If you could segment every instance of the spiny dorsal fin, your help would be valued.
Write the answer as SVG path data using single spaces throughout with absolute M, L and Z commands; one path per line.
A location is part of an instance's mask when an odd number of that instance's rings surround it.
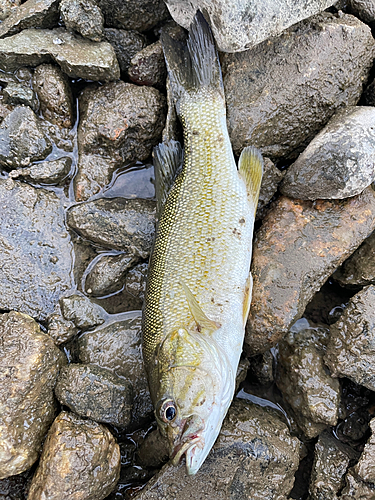
M 171 140 L 170 142 L 160 144 L 153 149 L 153 156 L 155 171 L 155 187 L 157 203 L 157 214 L 160 215 L 161 210 L 166 200 L 177 174 L 177 172 L 183 161 L 183 149 L 178 141 Z
M 180 283 L 185 293 L 190 310 L 192 314 L 197 325 L 198 331 L 206 331 L 211 334 L 222 326 L 218 323 L 209 319 L 202 310 L 194 296 L 185 283 L 181 282 Z
M 239 172 L 246 185 L 248 197 L 251 204 L 253 205 L 255 214 L 258 202 L 263 172 L 263 165 L 264 165 L 262 156 L 259 150 L 252 146 L 250 146 L 243 149 L 239 159 Z

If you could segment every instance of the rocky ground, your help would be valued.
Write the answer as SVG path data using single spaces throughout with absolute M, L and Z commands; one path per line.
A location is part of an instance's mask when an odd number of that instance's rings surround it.
M 269 1 L 212 1 L 152 0 L 0 0 L 0 500 L 93 500 L 166 499 L 375 500 L 375 121 L 375 6 L 367 0 L 293 2 Z M 265 171 L 256 222 L 252 271 L 254 279 L 253 300 L 246 330 L 245 349 L 238 373 L 238 391 L 213 450 L 196 477 L 187 477 L 183 464 L 176 468 L 168 465 L 166 450 L 156 428 L 141 356 L 141 311 L 155 226 L 154 177 L 151 154 L 154 144 L 182 135 L 173 110 L 160 41 L 161 29 L 180 40 L 186 36 L 177 23 L 186 28 L 198 7 L 209 17 L 220 49 L 231 139 L 236 156 L 247 145 L 256 145 L 265 155 Z

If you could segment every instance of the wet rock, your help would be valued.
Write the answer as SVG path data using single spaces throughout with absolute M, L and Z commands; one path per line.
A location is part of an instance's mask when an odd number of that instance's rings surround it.
M 164 58 L 163 49 L 160 41 L 158 41 L 146 47 L 135 55 L 131 60 L 128 71 L 129 79 L 135 83 L 142 85 L 161 87 L 164 87 L 167 73 Z
M 365 483 L 358 478 L 349 471 L 346 476 L 346 484 L 340 495 L 340 500 L 373 500 L 375 497 L 375 488 L 373 484 L 369 484 Z
M 270 350 L 256 356 L 252 357 L 249 363 L 249 368 L 250 372 L 256 379 L 261 385 L 267 385 L 271 384 L 274 380 L 274 355 Z
M 10 169 L 28 165 L 31 161 L 42 160 L 52 151 L 52 147 L 51 143 L 44 133 L 40 124 L 40 120 L 30 108 L 25 106 L 17 106 L 3 121 L 0 127 L 0 164 Z
M 137 160 L 141 161 L 149 158 L 153 146 L 159 142 L 165 119 L 165 98 L 158 90 L 144 86 L 140 87 L 120 81 L 97 88 L 91 88 L 84 91 L 80 98 L 80 122 L 78 130 L 78 140 L 79 154 L 78 173 L 74 181 L 74 188 L 77 202 L 86 200 L 110 182 L 114 170 L 127 163 Z
M 33 77 L 33 86 L 38 96 L 40 104 L 40 110 L 44 118 L 50 122 L 61 127 L 70 128 L 74 125 L 73 98 L 68 78 L 62 72 L 59 67 L 49 64 L 42 64 L 35 69 Z
M 147 258 L 150 252 L 154 237 L 155 223 L 155 201 L 143 199 L 129 199 L 119 198 L 107 199 L 103 198 L 89 202 L 81 203 L 70 208 L 67 213 L 67 224 L 81 236 L 100 246 L 126 252 L 131 256 Z
M 153 414 L 153 407 L 149 393 L 148 386 L 144 370 L 141 349 L 141 312 L 134 311 L 121 315 L 124 319 L 116 321 L 81 336 L 78 341 L 79 358 L 82 363 L 96 365 L 111 371 L 120 377 L 127 379 L 132 383 L 135 393 L 132 417 L 132 423 L 136 424 Z
M 95 421 L 125 427 L 129 424 L 131 416 L 133 393 L 132 385 L 109 371 L 94 365 L 71 364 L 63 368 L 60 373 L 56 384 L 55 391 L 56 396 L 60 403 L 69 407 L 72 411 L 81 416 L 90 418 Z
M 28 28 L 52 28 L 56 26 L 59 17 L 58 8 L 59 0 L 28 0 L 14 10 L 0 26 L 0 38 L 16 34 Z
M 128 293 L 138 298 L 142 301 L 144 300 L 147 279 L 148 263 L 142 263 L 137 265 L 127 273 L 125 280 L 125 288 Z
M 329 330 L 309 324 L 307 320 L 301 319 L 292 327 L 287 335 L 279 344 L 279 350 L 276 382 L 285 399 L 294 411 L 296 420 L 298 424 L 308 438 L 316 437 L 327 425 L 336 425 L 338 419 L 340 399 L 340 384 L 338 380 L 331 377 L 323 361 L 328 339 Z
M 364 481 L 375 484 L 375 419 L 372 419 L 370 423 L 371 431 L 371 436 L 368 441 L 358 462 L 353 468 L 353 472 Z
M 118 63 L 112 46 L 107 42 L 96 43 L 76 36 L 61 28 L 50 30 L 26 29 L 16 35 L 0 40 L 0 69 L 7 71 L 13 71 L 23 66 L 37 66 L 41 64 L 54 62 L 58 63 L 64 73 L 73 78 L 81 78 L 96 81 L 108 81 L 117 80 L 120 75 Z
M 100 42 L 103 37 L 103 30 L 104 18 L 100 9 L 94 0 L 61 0 L 60 7 L 60 11 L 61 17 L 67 29 L 72 30 L 93 41 Z
M 123 30 L 112 28 L 104 28 L 104 37 L 113 47 L 115 51 L 120 68 L 122 74 L 127 74 L 131 59 L 146 46 L 146 37 L 135 31 L 127 30 Z
M 348 446 L 344 445 L 332 436 L 329 431 L 324 431 L 319 437 L 319 439 L 315 446 L 314 459 L 310 481 L 309 491 L 310 495 L 310 500 L 336 500 L 343 486 L 345 474 L 350 464 L 356 457 L 355 452 Z
M 168 11 L 163 1 L 159 0 L 96 0 L 103 13 L 105 18 L 105 25 L 109 27 L 121 28 L 127 30 L 137 30 L 142 32 L 149 30 L 155 25 L 168 17 Z
M 1 290 L 0 301 L 0 310 L 10 310 L 14 309 L 28 314 L 39 320 L 43 320 L 54 311 L 54 307 L 62 294 L 71 288 L 72 246 L 64 221 L 65 217 L 64 202 L 53 193 L 40 188 L 36 189 L 26 184 L 10 180 L 0 180 L 0 204 L 1 208 L 0 229 L 0 286 Z
M 141 444 L 137 452 L 137 463 L 144 467 L 156 468 L 160 468 L 164 463 L 168 461 L 169 457 L 169 451 L 168 444 L 165 438 L 160 434 L 159 429 L 154 430 L 154 431 L 147 435 L 145 439 Z
M 20 4 L 20 0 L 0 0 L 0 21 L 3 21 L 13 13 L 17 8 Z
M 375 6 L 372 0 L 348 0 L 348 5 L 350 12 L 358 17 L 366 23 L 375 23 Z
M 77 335 L 78 331 L 73 322 L 64 319 L 61 314 L 56 312 L 50 315 L 47 319 L 47 327 L 48 335 L 52 338 L 56 345 L 60 345 L 70 340 Z
M 375 233 L 374 231 L 362 244 L 343 264 L 334 274 L 333 277 L 340 285 L 349 287 L 356 286 L 363 286 L 375 283 Z
M 290 436 L 288 428 L 274 412 L 241 400 L 235 400 L 229 410 L 218 439 L 199 472 L 194 476 L 188 476 L 183 462 L 177 468 L 167 464 L 148 484 L 138 495 L 139 500 L 168 498 L 177 494 L 179 500 L 191 499 L 202 500 L 208 498 L 215 498 L 215 500 L 225 500 L 229 498 L 248 498 L 251 493 L 251 499 L 286 498 L 294 483 L 294 474 L 299 464 L 299 440 Z
M 118 445 L 108 429 L 102 425 L 89 420 L 85 420 L 70 413 L 63 411 L 55 420 L 48 434 L 43 450 L 39 465 L 31 483 L 28 500 L 65 500 L 69 498 L 77 500 L 102 500 L 114 489 L 120 473 L 120 451 Z
M 357 195 L 372 183 L 375 177 L 375 163 L 374 159 L 375 147 L 375 109 L 371 107 L 353 107 L 346 108 L 334 116 L 325 127 L 312 141 L 294 164 L 289 167 L 281 187 L 281 192 L 287 196 L 294 198 L 315 200 L 316 199 L 342 199 Z
M 328 13 L 324 13 L 311 18 L 291 28 L 278 37 L 267 41 L 246 52 L 233 54 L 225 54 L 222 60 L 224 83 L 228 114 L 228 128 L 235 153 L 239 155 L 245 146 L 254 145 L 261 149 L 262 153 L 272 159 L 289 156 L 294 157 L 309 143 L 340 107 L 356 104 L 362 92 L 362 87 L 368 76 L 374 53 L 374 42 L 369 27 L 350 15 L 342 15 L 338 17 Z
M 136 263 L 138 259 L 131 255 L 124 254 L 116 255 L 107 255 L 105 254 L 100 256 L 92 266 L 86 278 L 85 285 L 85 289 L 88 294 L 98 297 L 111 294 L 119 291 L 123 288 L 125 276 L 130 268 Z
M 256 219 L 262 219 L 266 212 L 266 207 L 271 200 L 273 196 L 276 192 L 281 181 L 284 177 L 285 173 L 276 168 L 274 164 L 270 159 L 265 157 L 264 160 L 264 168 L 261 187 L 260 191 L 259 198 L 256 215 Z
M 375 80 L 373 80 L 368 86 L 365 90 L 363 94 L 363 99 L 364 103 L 368 106 L 375 106 Z
M 17 178 L 24 178 L 29 181 L 39 184 L 60 184 L 67 177 L 70 172 L 72 161 L 71 157 L 65 157 L 54 160 L 37 163 L 27 168 L 18 169 L 10 172 L 10 177 L 14 179 Z
M 254 281 L 252 303 L 246 329 L 245 343 L 252 354 L 263 352 L 273 346 L 285 335 L 292 324 L 301 317 L 306 306 L 313 296 L 332 273 L 362 242 L 373 230 L 375 223 L 375 192 L 369 187 L 362 194 L 347 200 L 309 202 L 289 199 L 283 196 L 273 204 L 255 237 L 252 265 L 252 273 Z
M 1 361 L 0 392 L 0 479 L 23 472 L 29 468 L 37 460 L 44 437 L 55 415 L 56 407 L 53 390 L 59 369 L 66 361 L 65 357 L 59 350 L 48 335 L 41 333 L 39 326 L 32 318 L 26 315 L 13 311 L 9 313 L 0 315 L 0 357 Z
M 330 369 L 333 376 L 346 376 L 355 382 L 368 388 L 375 391 L 375 352 L 374 348 L 375 338 L 375 286 L 369 285 L 355 295 L 350 301 L 347 307 L 337 322 L 330 327 L 331 335 L 327 348 L 327 352 L 325 358 L 325 362 Z
M 9 115 L 14 108 L 14 106 L 8 104 L 4 104 L 1 100 L 0 102 L 0 124 L 4 119 L 5 117 Z
M 35 112 L 37 112 L 39 107 L 35 92 L 33 90 L 30 86 L 15 81 L 6 85 L 2 92 L 3 98 L 3 102 L 7 104 L 19 105 L 23 105 L 28 106 Z
M 86 296 L 75 294 L 74 295 L 60 298 L 60 305 L 63 317 L 67 320 L 73 322 L 75 326 L 83 330 L 103 324 L 106 313 L 99 305 L 92 303 Z

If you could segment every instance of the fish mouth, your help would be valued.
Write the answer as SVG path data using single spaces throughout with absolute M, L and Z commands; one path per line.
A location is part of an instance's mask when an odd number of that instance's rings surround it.
M 198 434 L 194 434 L 186 437 L 183 441 L 176 445 L 171 455 L 171 462 L 174 466 L 178 465 L 183 455 L 186 454 L 186 458 L 195 452 L 196 449 L 199 448 L 203 449 L 204 445 L 204 440 L 203 436 Z

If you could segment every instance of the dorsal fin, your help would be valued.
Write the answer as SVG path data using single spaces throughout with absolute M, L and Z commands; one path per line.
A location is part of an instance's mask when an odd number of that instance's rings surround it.
M 218 323 L 209 319 L 202 310 L 194 296 L 185 283 L 181 282 L 180 283 L 185 293 L 188 304 L 191 312 L 197 325 L 198 331 L 206 331 L 211 334 L 222 326 Z
M 245 328 L 250 309 L 252 294 L 253 283 L 253 279 L 251 273 L 250 273 L 247 280 L 245 287 L 244 299 L 243 308 L 243 324 Z
M 259 150 L 252 146 L 250 146 L 243 149 L 239 159 L 239 168 L 238 166 L 239 173 L 246 185 L 249 202 L 253 205 L 255 214 L 258 202 L 263 172 L 263 165 L 264 165 L 262 156 Z
M 183 149 L 178 141 L 171 140 L 166 143 L 162 143 L 156 146 L 153 150 L 153 156 L 155 171 L 155 187 L 157 203 L 157 214 L 159 215 L 175 179 L 179 168 L 182 164 L 183 160 Z

